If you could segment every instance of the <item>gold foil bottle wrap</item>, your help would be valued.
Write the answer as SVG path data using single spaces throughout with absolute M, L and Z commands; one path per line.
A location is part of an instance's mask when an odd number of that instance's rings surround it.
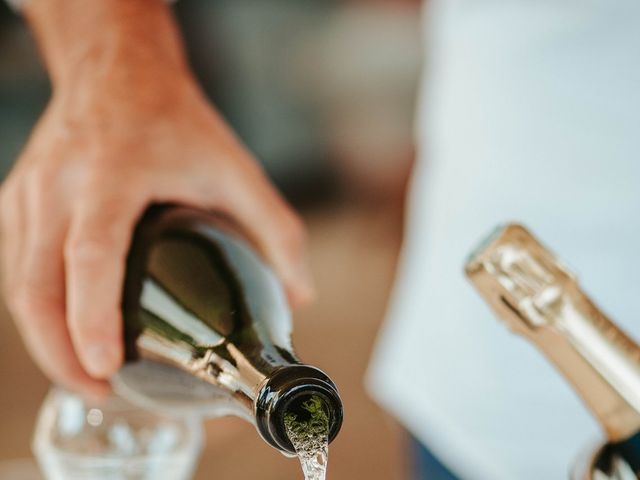
M 496 314 L 511 330 L 533 342 L 569 381 L 602 426 L 609 438 L 614 441 L 623 440 L 640 430 L 640 348 L 594 304 L 582 290 L 573 274 L 525 228 L 516 224 L 509 224 L 498 229 L 473 252 L 465 266 L 467 276 Z

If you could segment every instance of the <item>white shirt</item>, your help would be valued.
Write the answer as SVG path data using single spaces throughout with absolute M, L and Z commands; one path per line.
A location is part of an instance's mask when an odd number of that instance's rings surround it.
M 427 15 L 427 66 L 417 130 L 421 156 L 413 176 L 407 232 L 398 277 L 386 323 L 370 368 L 368 383 L 372 394 L 461 478 L 487 480 L 564 480 L 578 453 L 601 434 L 598 427 L 566 382 L 529 343 L 511 334 L 492 314 L 461 274 L 466 255 L 496 224 L 513 219 L 524 223 L 578 273 L 581 283 L 605 311 L 633 336 L 640 338 L 640 189 L 640 3 L 635 0 L 433 0 Z

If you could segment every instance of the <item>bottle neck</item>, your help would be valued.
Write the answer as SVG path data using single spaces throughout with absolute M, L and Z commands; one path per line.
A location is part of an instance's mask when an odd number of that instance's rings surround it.
M 567 296 L 556 304 L 547 314 L 552 321 L 549 325 L 531 330 L 525 334 L 565 376 L 597 419 L 611 440 L 621 440 L 629 437 L 640 430 L 640 350 L 625 334 L 592 304 L 589 299 L 576 289 L 571 296 Z
M 138 338 L 137 345 L 140 358 L 165 364 L 171 364 L 180 370 L 228 393 L 228 397 L 233 403 L 232 413 L 254 423 L 262 438 L 273 447 L 288 455 L 295 455 L 295 450 L 287 433 L 285 419 L 287 414 L 299 412 L 301 405 L 310 398 L 318 398 L 326 409 L 328 418 L 327 435 L 329 443 L 336 437 L 342 425 L 343 413 L 342 403 L 335 385 L 327 375 L 317 368 L 306 365 L 283 362 L 277 366 L 271 365 L 268 373 L 258 371 L 241 352 L 231 345 L 229 349 L 237 353 L 236 359 L 233 363 L 226 361 L 212 350 L 208 350 L 200 357 L 194 356 L 193 351 L 178 343 L 168 342 L 166 337 L 159 336 L 150 331 L 145 331 Z
M 466 267 L 466 273 L 496 313 L 515 332 L 527 338 L 536 345 L 569 381 L 612 440 L 623 440 L 640 430 L 640 348 L 595 306 L 579 287 L 574 277 L 525 229 L 517 225 L 510 225 L 498 231 L 473 254 Z

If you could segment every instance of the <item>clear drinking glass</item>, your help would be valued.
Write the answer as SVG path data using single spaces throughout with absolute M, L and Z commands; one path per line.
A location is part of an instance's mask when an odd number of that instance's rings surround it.
M 203 431 L 200 419 L 195 417 L 171 417 L 143 410 L 114 395 L 101 399 L 90 400 L 59 388 L 53 388 L 47 396 L 41 408 L 37 422 L 32 446 L 45 480 L 187 480 L 192 478 L 203 444 Z

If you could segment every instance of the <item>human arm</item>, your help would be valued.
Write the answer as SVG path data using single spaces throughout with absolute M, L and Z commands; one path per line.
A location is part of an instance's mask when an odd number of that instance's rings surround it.
M 294 305 L 311 298 L 312 290 L 304 262 L 304 229 L 300 221 L 271 185 L 255 160 L 205 98 L 187 67 L 179 35 L 168 7 L 160 0 L 29 0 L 22 10 L 37 40 L 52 83 L 52 98 L 0 193 L 5 298 L 33 358 L 53 381 L 79 390 L 98 390 L 122 362 L 120 300 L 126 254 L 135 222 L 150 203 L 175 202 L 225 213 L 238 223 L 279 274 Z

